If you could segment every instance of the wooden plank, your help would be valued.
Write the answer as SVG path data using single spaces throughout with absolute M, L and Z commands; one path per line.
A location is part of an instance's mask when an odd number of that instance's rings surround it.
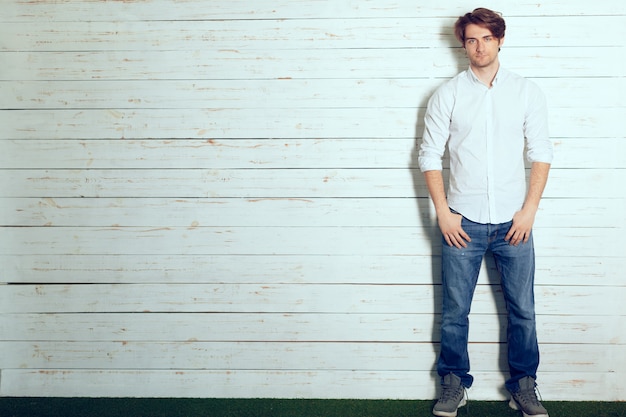
M 431 72 L 435 61 L 441 70 L 441 76 L 451 76 L 458 71 L 458 51 L 442 51 L 422 49 L 323 50 L 216 50 L 210 49 L 201 51 L 112 51 L 76 52 L 0 52 L 0 59 L 8 64 L 0 68 L 0 78 L 7 80 L 83 80 L 154 79 L 212 79 L 325 78 L 403 78 Z M 592 51 L 586 52 L 603 61 L 608 61 Z M 584 71 L 574 75 L 583 76 Z M 615 76 L 614 71 L 608 71 Z
M 214 199 L 130 198 L 18 198 L 5 199 L 0 207 L 0 216 L 3 226 L 31 226 L 152 227 L 190 227 L 195 224 L 201 226 L 282 226 L 357 227 L 361 226 L 422 227 L 434 226 L 436 219 L 434 207 L 426 197 L 414 198 L 319 198 L 303 199 L 281 198 L 251 199 Z M 558 199 L 544 198 L 533 226 L 537 229 L 548 227 L 569 227 L 575 224 L 579 227 L 613 228 L 623 224 L 623 214 L 626 210 L 626 199 Z M 248 216 L 252 210 L 256 216 Z
M 318 138 L 322 137 L 347 138 L 413 138 L 417 129 L 421 132 L 424 128 L 416 127 L 417 109 L 402 108 L 384 109 L 253 109 L 239 108 L 235 109 L 154 109 L 144 110 L 140 109 L 126 110 L 121 109 L 97 110 L 20 110 L 0 112 L 0 121 L 5 128 L 0 133 L 0 139 L 138 139 L 153 138 L 157 139 L 192 138 L 205 139 L 228 138 Z M 579 123 L 580 131 L 577 135 L 598 134 L 597 130 L 592 130 L 596 121 L 601 122 L 607 119 L 602 136 L 610 136 L 611 124 L 608 119 L 616 110 L 608 110 L 605 116 L 597 110 L 592 112 L 598 119 L 589 119 L 589 128 Z M 561 123 L 563 136 L 567 136 L 568 127 Z
M 358 108 L 318 108 L 304 109 L 300 108 L 284 109 L 271 108 L 255 109 L 248 108 L 183 109 L 27 110 L 0 111 L 0 122 L 5 127 L 0 133 L 0 139 L 147 139 L 206 139 L 293 138 L 410 138 L 421 137 L 423 130 L 423 109 L 409 108 Z M 550 125 L 553 138 L 598 138 L 623 137 L 623 128 L 620 119 L 624 112 L 623 108 L 555 108 L 550 111 Z
M 431 371 L 260 371 L 255 370 L 233 371 L 162 370 L 152 371 L 130 370 L 123 371 L 91 370 L 28 370 L 4 369 L 0 395 L 7 396 L 100 397 L 102 392 L 109 392 L 111 397 L 133 397 L 248 398 L 275 397 L 278 391 L 282 398 L 377 399 L 436 399 L 439 383 Z M 595 401 L 619 401 L 623 396 L 623 387 L 618 373 L 589 373 L 581 377 L 581 373 L 563 372 L 545 372 L 538 375 L 544 400 Z M 501 372 L 484 372 L 478 371 L 473 373 L 477 382 L 473 386 L 470 393 L 472 400 L 503 400 L 507 397 L 503 388 L 505 377 Z M 502 403 L 503 410 L 508 410 L 507 405 Z
M 6 254 L 114 254 L 121 253 L 150 255 L 195 254 L 247 254 L 264 255 L 283 254 L 288 255 L 303 254 L 348 255 L 353 254 L 400 255 L 404 254 L 429 255 L 433 245 L 427 237 L 432 231 L 427 229 L 399 228 L 266 228 L 253 227 L 210 228 L 196 226 L 181 228 L 90 228 L 86 227 L 72 228 L 4 228 L 3 239 L 0 243 L 0 250 Z M 590 234 L 586 231 L 578 229 L 583 234 Z
M 360 19 L 237 20 L 185 21 L 168 20 L 131 22 L 124 20 L 101 22 L 88 21 L 66 22 L 61 30 L 57 21 L 17 22 L 5 22 L 0 28 L 0 51 L 77 51 L 132 50 L 136 51 L 155 50 L 258 49 L 269 49 L 400 48 L 443 48 L 460 45 L 453 35 L 454 18 L 429 17 L 387 18 L 376 17 Z M 558 47 L 615 46 L 623 32 L 624 16 L 595 16 L 592 21 L 588 16 L 542 16 L 531 20 L 526 17 L 507 17 L 507 27 L 514 28 L 506 38 L 506 47 L 525 47 L 529 46 Z M 597 27 L 604 27 L 604 31 L 597 31 Z M 172 34 L 163 38 L 162 33 Z
M 0 185 L 4 197 L 26 198 L 31 197 L 56 198 L 149 198 L 242 198 L 255 199 L 278 198 L 404 198 L 427 197 L 428 193 L 421 173 L 416 169 L 245 169 L 238 170 L 226 169 L 152 169 L 130 170 L 121 169 L 101 170 L 52 170 L 6 169 L 0 179 Z M 626 171 L 611 169 L 553 169 L 543 198 L 593 198 L 616 199 L 617 205 L 625 195 L 621 186 L 626 180 Z
M 164 169 L 181 168 L 248 168 L 254 169 L 279 168 L 340 168 L 403 168 L 409 165 L 415 168 L 417 164 L 416 158 L 412 158 L 416 146 L 414 138 L 399 139 L 249 139 L 225 140 L 190 139 L 170 140 L 40 140 L 0 141 L 0 168 L 114 168 L 135 169 L 158 168 Z
M 441 287 L 432 285 L 334 284 L 130 284 L 6 285 L 0 286 L 0 301 L 5 313 L 180 313 L 217 312 L 238 313 L 282 313 L 429 314 L 440 313 Z M 626 316 L 626 305 L 621 301 L 626 299 L 626 287 L 555 286 L 543 285 L 536 289 L 536 314 L 545 315 L 567 314 L 576 315 L 583 310 L 588 315 L 603 315 Z M 493 314 L 506 312 L 500 285 L 479 285 L 476 290 L 472 307 L 473 314 Z
M 0 255 L 0 270 L 3 282 L 60 284 L 103 283 L 207 283 L 260 283 L 269 284 L 284 283 L 421 284 L 440 284 L 440 256 L 399 256 L 363 255 L 329 256 L 319 255 L 287 256 L 281 255 L 261 256 L 249 255 L 168 255 L 162 256 L 117 254 L 113 255 L 60 255 L 29 254 L 25 255 Z M 621 273 L 624 258 L 594 257 L 574 255 L 556 258 L 537 253 L 536 285 L 619 286 L 624 282 Z M 493 281 L 495 267 L 492 261 L 483 263 L 478 283 L 484 284 Z
M 431 343 L 439 340 L 440 316 L 431 314 L 394 314 L 356 313 L 352 314 L 312 313 L 299 314 L 273 313 L 130 313 L 110 314 L 106 313 L 16 314 L 2 313 L 0 317 L 0 327 L 5 340 L 38 341 L 89 341 L 128 342 L 132 341 L 193 342 L 199 341 L 230 342 L 374 342 L 378 343 L 397 342 Z M 609 345 L 624 345 L 624 337 L 614 330 L 621 328 L 623 317 L 613 316 L 573 315 L 538 315 L 537 326 L 540 343 Z M 469 339 L 473 343 L 497 343 L 506 341 L 506 315 L 474 314 L 470 318 L 471 323 Z
M 67 22 L 83 21 L 85 16 L 89 16 L 94 21 L 114 21 L 122 19 L 129 22 L 136 21 L 163 20 L 223 20 L 244 19 L 248 20 L 263 19 L 300 19 L 304 18 L 321 19 L 384 17 L 446 17 L 457 16 L 471 10 L 474 6 L 466 4 L 415 3 L 406 1 L 385 3 L 383 8 L 379 2 L 371 0 L 363 1 L 358 4 L 343 3 L 330 0 L 302 1 L 286 0 L 250 2 L 246 0 L 235 0 L 213 4 L 207 8 L 202 0 L 187 0 L 183 2 L 173 2 L 165 0 L 152 0 L 148 2 L 109 2 L 58 0 L 48 0 L 32 2 L 24 2 L 17 0 L 5 1 L 2 20 L 8 22 L 52 21 Z M 558 16 L 584 16 L 590 14 L 589 3 L 582 0 L 561 0 L 538 4 L 534 1 L 522 1 L 512 4 L 505 0 L 494 0 L 490 7 L 495 10 L 506 11 L 505 18 L 515 17 Z M 593 15 L 626 15 L 624 3 L 619 0 L 607 0 L 594 4 Z
M 435 227 L 418 229 L 401 227 L 213 227 L 189 227 L 137 228 L 47 227 L 41 228 L 7 227 L 2 230 L 3 238 L 0 242 L 0 251 L 7 255 L 43 254 L 52 255 L 79 254 L 90 255 L 103 255 L 124 254 L 161 256 L 168 255 L 346 255 L 429 255 L 440 252 L 441 238 Z M 625 258 L 623 248 L 613 245 L 606 245 L 606 241 L 618 241 L 623 232 L 623 228 L 597 229 L 571 227 L 534 230 L 536 251 L 544 256 L 570 256 L 578 251 L 581 239 L 586 243 L 584 254 L 589 256 Z
M 439 289 L 430 285 L 420 286 L 394 285 L 395 286 L 292 284 L 216 284 L 212 285 L 202 284 L 77 285 L 43 285 L 0 285 L 0 301 L 5 313 L 55 313 L 72 312 L 77 313 L 188 312 L 227 312 L 234 313 L 249 312 L 268 313 L 413 313 L 420 314 L 433 312 L 433 300 L 440 298 Z M 496 310 L 491 302 L 493 297 L 478 295 L 477 313 Z M 482 288 L 477 292 L 485 293 L 491 288 Z
M 403 49 L 360 49 L 248 50 L 155 51 L 27 52 L 0 52 L 0 59 L 7 64 L 0 67 L 0 79 L 17 81 L 38 80 L 105 80 L 166 79 L 170 80 L 197 79 L 216 79 L 341 78 L 410 78 L 427 74 L 439 78 L 451 77 L 468 66 L 462 47 L 450 49 L 433 49 L 425 48 Z M 552 48 L 521 47 L 508 49 L 501 59 L 506 68 L 527 77 L 621 77 L 624 72 L 624 64 L 620 59 L 626 52 L 623 46 L 606 47 Z
M 158 226 L 190 226 L 195 223 L 199 225 L 225 226 L 229 225 L 256 226 L 262 224 L 266 226 L 396 226 L 420 227 L 424 222 L 431 223 L 431 206 L 424 202 L 416 203 L 415 199 L 400 198 L 378 199 L 257 199 L 145 199 L 141 198 L 103 199 L 64 199 L 15 198 L 6 200 L 0 209 L 0 217 L 4 226 Z M 598 223 L 611 217 L 611 210 L 602 210 L 597 217 Z M 576 207 L 587 207 L 586 200 L 575 200 L 572 204 Z M 607 208 L 612 206 L 599 202 L 599 206 Z M 253 217 L 248 215 L 251 209 L 257 214 Z M 93 215 L 80 217 L 87 212 Z M 281 212 L 280 218 L 272 215 Z M 577 208 L 573 211 L 584 210 Z
M 598 143 L 606 143 L 610 149 L 619 149 L 626 144 L 626 140 L 622 138 L 590 139 L 580 138 L 566 138 L 554 140 L 555 158 L 552 165 L 553 168 L 600 168 L 600 164 L 590 163 L 584 160 L 592 158 L 602 162 L 605 166 L 609 166 L 620 169 L 626 167 L 626 158 L 622 157 L 619 153 L 615 157 L 605 154 L 601 156 L 597 153 Z
M 227 170 L 209 169 L 179 169 L 165 170 L 157 169 L 123 170 L 5 170 L 0 182 L 4 197 L 33 197 L 37 196 L 60 197 L 118 197 L 233 198 L 255 198 L 370 197 L 405 197 L 426 196 L 425 184 L 413 184 L 414 175 L 418 175 L 416 170 L 402 169 L 377 170 L 363 169 L 342 170 L 338 169 L 325 170 L 295 169 Z M 613 175 L 613 171 L 599 170 L 592 173 L 602 179 L 604 175 Z
M 206 108 L 208 104 L 217 108 L 250 107 L 255 108 L 276 107 L 280 108 L 297 107 L 379 107 L 388 107 L 391 102 L 396 107 L 415 107 L 425 104 L 426 99 L 444 80 L 423 78 L 405 79 L 346 79 L 303 79 L 215 80 L 198 79 L 192 80 L 152 80 L 30 81 L 0 81 L 0 108 L 14 109 L 19 108 L 45 109 L 64 108 L 155 108 Z M 618 78 L 611 81 L 605 100 L 610 100 L 610 93 L 622 81 Z M 595 80 L 593 92 L 602 91 L 603 80 Z M 572 79 L 572 83 L 584 90 L 584 79 Z M 598 101 L 598 105 L 605 106 L 605 102 Z
M 206 108 L 208 103 L 215 108 L 249 107 L 254 108 L 285 108 L 289 107 L 310 108 L 340 108 L 389 107 L 391 102 L 396 107 L 423 107 L 436 88 L 447 80 L 438 78 L 374 79 L 359 78 L 333 79 L 319 79 L 195 80 L 158 80 L 26 81 L 0 81 L 0 109 L 107 109 L 142 108 L 160 109 L 166 106 L 171 109 Z M 564 77 L 560 78 L 532 78 L 531 80 L 541 87 L 548 99 L 550 107 L 595 107 L 600 108 L 625 107 L 625 101 L 621 91 L 626 91 L 626 79 L 613 77 L 608 78 Z
M 266 342 L 65 342 L 36 341 L 32 342 L 8 341 L 0 343 L 3 354 L 0 358 L 0 366 L 4 369 L 87 369 L 118 370 L 131 369 L 156 370 L 168 369 L 191 370 L 265 370 L 269 371 L 308 370 L 410 371 L 434 371 L 439 348 L 438 343 L 342 343 L 328 342 L 320 343 L 300 342 L 296 343 Z M 540 348 L 542 359 L 540 368 L 542 372 L 577 372 L 583 375 L 602 372 L 611 373 L 624 372 L 626 363 L 622 360 L 624 345 L 603 345 L 601 349 L 596 345 L 541 344 Z M 468 347 L 473 369 L 494 372 L 506 370 L 506 344 L 488 343 L 470 343 Z
M 172 20 L 155 21 L 69 22 L 60 30 L 56 21 L 5 23 L 0 30 L 0 51 L 84 51 L 131 50 L 135 51 L 154 50 L 258 49 L 281 49 L 390 48 L 447 47 L 456 42 L 451 29 L 448 34 L 441 31 L 441 18 L 373 19 L 247 20 L 176 21 Z M 615 40 L 595 34 L 598 43 L 611 45 Z M 555 37 L 568 44 L 573 41 L 555 32 Z M 607 22 L 618 22 L 620 17 L 607 17 Z M 161 37 L 161 33 L 172 33 L 166 38 Z M 584 43 L 590 40 L 578 36 Z

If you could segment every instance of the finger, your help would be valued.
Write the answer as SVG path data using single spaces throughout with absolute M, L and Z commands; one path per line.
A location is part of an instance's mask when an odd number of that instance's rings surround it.
M 459 244 L 459 243 L 455 237 L 455 236 L 451 233 L 445 235 L 445 239 L 449 246 L 453 246 L 460 249 L 461 247 Z
M 514 245 L 518 245 L 522 239 L 523 237 L 524 232 L 519 229 L 514 225 L 511 228 L 505 237 L 505 241 L 507 241 L 511 244 Z
M 523 242 L 524 243 L 526 243 L 528 241 L 530 234 L 528 231 L 517 231 L 516 234 L 515 241 L 516 239 L 515 246 L 516 246 Z
M 517 232 L 516 241 L 515 245 L 517 246 L 522 242 L 524 235 L 524 233 L 522 232 Z
M 508 240 L 508 243 L 511 245 L 516 246 L 519 242 L 519 232 L 515 231 L 511 231 L 510 233 L 509 231 L 510 236 Z M 507 240 L 506 237 L 505 235 L 505 240 Z
M 455 246 L 460 249 L 468 247 L 465 241 L 461 235 L 457 233 L 456 235 L 453 235 L 453 239 L 455 242 Z

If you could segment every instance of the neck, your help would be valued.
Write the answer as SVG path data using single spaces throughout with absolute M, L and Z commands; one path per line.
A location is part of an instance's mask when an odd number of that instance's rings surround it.
M 470 67 L 473 72 L 480 81 L 489 87 L 491 87 L 499 68 L 499 63 L 497 60 L 488 66 L 484 67 L 478 67 L 471 64 L 470 63 Z

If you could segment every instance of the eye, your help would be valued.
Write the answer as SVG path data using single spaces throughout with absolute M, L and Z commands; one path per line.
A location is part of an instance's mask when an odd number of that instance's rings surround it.
M 474 45 L 476 43 L 476 39 L 468 39 L 467 42 L 470 45 Z
M 484 41 L 488 43 L 489 42 L 490 42 L 494 39 L 492 38 L 494 37 L 488 36 L 484 38 Z

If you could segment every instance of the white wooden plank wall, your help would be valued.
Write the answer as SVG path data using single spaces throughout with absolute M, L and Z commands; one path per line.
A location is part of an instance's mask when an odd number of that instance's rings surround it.
M 477 6 L 472 2 L 288 0 L 181 0 L 175 1 L 5 0 L 0 11 L 0 274 L 0 385 L 0 396 L 67 396 L 393 398 L 429 399 L 436 397 L 434 364 L 438 347 L 440 247 L 433 212 L 415 160 L 415 141 L 421 134 L 425 102 L 436 87 L 468 65 L 451 32 L 455 17 Z M 538 329 L 543 360 L 539 376 L 544 400 L 626 400 L 626 302 L 624 237 L 626 204 L 625 72 L 626 3 L 620 0 L 535 2 L 494 0 L 489 7 L 503 12 L 509 28 L 500 61 L 510 69 L 536 81 L 548 95 L 556 159 L 536 224 Z M 476 383 L 470 394 L 473 399 L 503 399 L 505 313 L 492 264 L 485 262 L 472 313 L 471 352 Z

